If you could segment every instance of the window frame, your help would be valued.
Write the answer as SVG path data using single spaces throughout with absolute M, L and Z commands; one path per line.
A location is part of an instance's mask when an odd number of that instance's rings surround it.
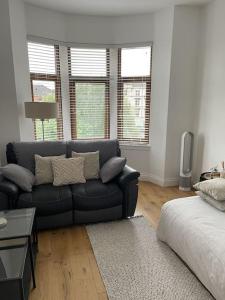
M 76 76 L 72 75 L 71 60 L 71 47 L 67 47 L 68 61 L 69 84 L 70 109 L 71 134 L 71 140 L 89 140 L 106 139 L 110 139 L 110 49 L 106 48 L 106 77 L 100 76 Z M 104 125 L 105 123 L 104 137 L 82 138 L 78 138 L 77 135 L 76 109 L 76 108 L 76 83 L 105 83 L 105 118 Z
M 63 130 L 62 109 L 62 104 L 61 85 L 60 64 L 59 49 L 59 45 L 52 45 L 54 46 L 55 60 L 55 74 L 40 73 L 36 73 L 30 72 L 30 78 L 31 88 L 32 100 L 34 103 L 34 100 L 33 81 L 37 80 L 38 81 L 54 81 L 55 83 L 55 102 L 58 103 L 58 110 L 57 127 L 57 139 L 59 140 L 63 140 Z M 36 123 L 34 119 L 34 132 L 35 140 L 38 140 L 37 139 Z
M 123 48 L 118 48 L 118 56 L 117 77 L 117 137 L 120 143 L 124 144 L 145 145 L 149 145 L 150 139 L 150 114 L 151 94 L 151 90 L 152 68 L 152 45 L 148 45 L 151 49 L 150 64 L 150 76 L 138 76 L 122 77 L 121 73 L 122 63 L 122 57 L 121 53 Z M 131 82 L 138 83 L 146 83 L 146 90 L 145 113 L 145 125 L 144 132 L 145 138 L 124 138 L 123 135 L 123 87 L 124 83 L 133 83 Z

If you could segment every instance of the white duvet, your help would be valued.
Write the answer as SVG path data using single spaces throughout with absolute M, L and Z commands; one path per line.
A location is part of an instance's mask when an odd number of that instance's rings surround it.
M 225 212 L 222 212 L 211 206 L 198 196 L 190 197 L 177 199 L 167 202 L 162 208 L 159 225 L 157 231 L 157 235 L 160 240 L 165 242 L 183 259 L 196 275 L 199 279 L 217 300 L 225 300 Z

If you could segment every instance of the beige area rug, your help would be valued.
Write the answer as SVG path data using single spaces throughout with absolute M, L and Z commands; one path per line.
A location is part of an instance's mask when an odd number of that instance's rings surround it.
M 110 300 L 193 300 L 210 300 L 214 299 L 199 281 L 172 250 L 165 244 L 157 240 L 155 232 L 144 217 L 132 218 L 132 219 L 86 226 L 87 230 L 97 262 L 104 283 Z

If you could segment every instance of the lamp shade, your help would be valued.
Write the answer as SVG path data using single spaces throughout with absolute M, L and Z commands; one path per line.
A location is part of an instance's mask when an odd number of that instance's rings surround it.
M 58 114 L 58 107 L 57 103 L 47 102 L 25 102 L 25 116 L 26 118 L 39 119 L 43 120 L 46 119 L 52 119 L 57 118 Z

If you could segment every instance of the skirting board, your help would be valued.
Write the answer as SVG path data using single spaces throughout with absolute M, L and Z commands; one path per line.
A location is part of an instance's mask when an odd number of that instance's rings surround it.
M 151 182 L 160 186 L 165 187 L 174 186 L 178 186 L 179 181 L 178 178 L 170 178 L 164 179 L 152 174 L 142 173 L 141 172 L 140 181 L 144 181 Z

